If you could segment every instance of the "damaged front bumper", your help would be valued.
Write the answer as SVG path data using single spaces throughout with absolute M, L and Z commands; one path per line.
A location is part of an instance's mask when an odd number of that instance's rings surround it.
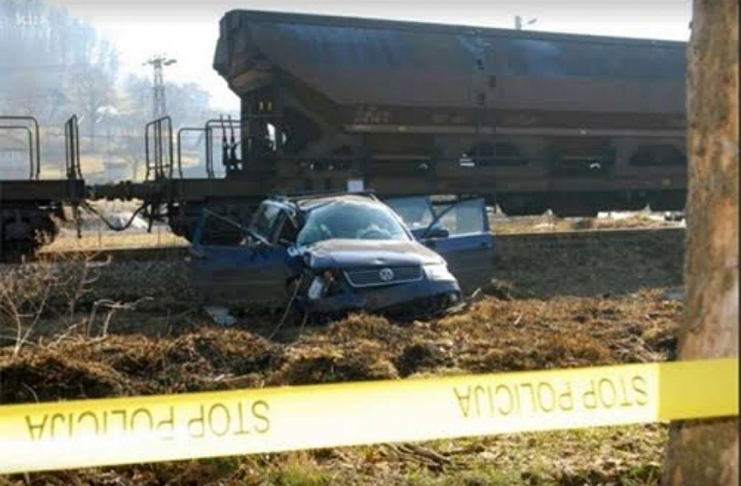
M 305 295 L 297 297 L 299 305 L 307 312 L 321 314 L 355 311 L 382 312 L 386 311 L 401 312 L 407 310 L 412 312 L 422 310 L 428 312 L 439 311 L 456 304 L 461 300 L 461 293 L 460 288 L 456 281 L 434 281 L 424 278 L 415 282 L 403 283 L 365 289 L 354 289 L 333 295 L 312 299 Z

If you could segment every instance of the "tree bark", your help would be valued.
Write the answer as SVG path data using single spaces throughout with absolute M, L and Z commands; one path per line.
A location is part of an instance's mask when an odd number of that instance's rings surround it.
M 725 357 L 738 357 L 739 343 L 738 219 L 739 215 L 738 186 L 739 115 L 738 94 L 738 0 L 694 0 L 691 38 L 688 49 L 687 91 L 689 182 L 687 208 L 687 245 L 685 269 L 686 304 L 679 339 L 679 357 L 683 360 Z M 739 484 L 738 458 L 739 454 L 738 418 L 687 421 L 671 424 L 663 481 L 663 485 L 680 486 L 712 485 L 735 486 Z M 702 393 L 702 390 L 687 390 L 687 393 Z

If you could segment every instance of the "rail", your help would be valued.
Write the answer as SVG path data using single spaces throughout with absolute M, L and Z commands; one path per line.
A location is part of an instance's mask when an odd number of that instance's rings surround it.
M 176 137 L 177 151 L 177 158 L 178 172 L 181 178 L 183 177 L 182 168 L 182 148 L 181 150 L 182 142 L 182 134 L 185 132 L 206 132 L 206 129 L 203 127 L 182 127 L 178 129 Z M 208 169 L 208 163 L 207 165 L 207 171 Z
M 150 173 L 154 172 L 154 179 L 172 178 L 174 165 L 173 131 L 172 126 L 172 120 L 170 116 L 165 116 L 149 122 L 145 125 L 145 155 L 146 165 L 145 180 L 150 180 Z M 163 142 L 163 124 L 167 135 L 167 140 Z M 180 178 L 183 174 L 180 170 Z M 167 154 L 167 161 L 164 159 Z
M 236 154 L 236 150 L 241 142 L 236 142 L 235 132 L 235 128 L 241 128 L 241 120 L 221 117 L 218 119 L 211 119 L 206 122 L 203 127 L 183 127 L 179 128 L 176 135 L 177 151 L 177 157 L 178 171 L 182 179 L 182 134 L 186 132 L 199 132 L 204 134 L 205 142 L 205 147 L 204 152 L 207 178 L 215 178 L 213 155 L 213 129 L 220 128 L 222 132 L 222 163 L 229 169 L 233 170 L 240 162 Z M 230 137 L 227 137 L 227 128 L 230 132 Z
M 7 130 L 23 130 L 28 134 L 29 170 L 29 180 L 39 179 L 40 175 L 40 130 L 38 120 L 32 116 L 22 116 L 6 115 L 0 117 L 0 129 Z M 10 122 L 13 124 L 7 125 L 2 122 Z M 27 122 L 24 124 L 18 124 L 14 122 Z M 33 128 L 29 127 L 31 124 Z
M 33 147 L 33 135 L 31 130 L 28 126 L 22 125 L 5 125 L 0 127 L 0 129 L 5 130 L 24 130 L 27 134 L 28 140 L 28 144 L 29 172 L 30 170 L 29 176 L 30 180 L 34 178 L 34 155 L 32 147 Z
M 214 125 L 218 124 L 222 131 L 222 161 L 228 169 L 229 165 L 229 160 L 237 160 L 236 153 L 236 148 L 238 144 L 235 140 L 234 131 L 234 127 L 242 128 L 242 121 L 238 119 L 232 120 L 230 116 L 225 120 L 222 116 L 218 119 L 210 119 L 205 123 L 204 128 L 206 134 L 206 138 L 205 142 L 206 146 L 206 169 L 208 178 L 215 178 L 213 166 L 213 131 Z M 231 140 L 227 143 L 226 130 L 227 126 L 230 129 Z
M 495 247 L 498 254 L 506 256 L 523 252 L 549 249 L 560 250 L 571 248 L 579 248 L 587 244 L 601 245 L 610 242 L 624 244 L 654 242 L 660 237 L 675 238 L 679 241 L 684 241 L 687 229 L 680 227 L 668 227 L 666 228 L 640 228 L 593 230 L 577 230 L 543 233 L 495 233 Z M 183 245 L 156 246 L 132 248 L 93 248 L 85 250 L 72 250 L 56 251 L 45 249 L 38 254 L 40 259 L 51 259 L 69 256 L 94 253 L 96 259 L 106 260 L 110 255 L 115 261 L 180 261 L 189 254 L 188 245 L 184 243 Z M 235 224 L 231 219 L 229 224 Z
M 67 179 L 74 180 L 82 179 L 80 160 L 79 129 L 77 115 L 72 115 L 65 123 L 64 127 L 65 141 L 65 158 Z

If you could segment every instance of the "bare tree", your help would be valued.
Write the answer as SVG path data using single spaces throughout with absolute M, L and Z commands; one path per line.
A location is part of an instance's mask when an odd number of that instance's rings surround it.
M 692 34 L 688 52 L 687 108 L 688 113 L 689 190 L 687 206 L 688 235 L 685 274 L 687 300 L 683 325 L 680 336 L 680 358 L 684 360 L 705 358 L 738 357 L 738 304 L 739 294 L 738 271 L 738 178 L 739 117 L 738 90 L 738 0 L 694 0 Z M 739 484 L 738 458 L 739 454 L 738 418 L 700 420 L 672 424 L 663 481 L 665 485 L 735 486 Z M 702 393 L 702 390 L 688 390 L 687 393 Z
M 102 94 L 109 95 L 112 91 L 118 67 L 118 60 L 115 48 L 97 34 L 93 27 L 70 15 L 65 9 L 36 0 L 0 0 L 0 87 L 0 107 L 11 112 L 32 114 L 40 118 L 42 124 L 57 124 L 68 117 L 71 109 L 86 115 L 93 105 L 98 105 Z M 58 105 L 62 101 L 73 106 L 47 106 L 51 104 Z
M 91 139 L 91 147 L 95 146 L 96 125 L 99 120 L 101 109 L 114 103 L 115 95 L 114 87 L 115 79 L 113 75 L 100 66 L 96 65 L 87 65 L 78 69 L 72 85 L 73 98 L 75 106 L 83 116 L 83 122 L 88 128 L 87 133 Z

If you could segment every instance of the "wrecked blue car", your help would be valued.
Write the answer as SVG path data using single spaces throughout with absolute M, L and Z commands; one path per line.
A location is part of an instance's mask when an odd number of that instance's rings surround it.
M 255 213 L 249 226 L 242 228 L 245 238 L 239 246 L 202 245 L 197 231 L 188 260 L 188 273 L 191 287 L 204 303 L 229 306 L 284 308 L 288 305 L 308 314 L 334 314 L 360 310 L 384 313 L 427 313 L 443 310 L 461 302 L 465 292 L 490 280 L 493 270 L 493 242 L 483 200 L 460 201 L 437 207 L 427 198 L 407 198 L 389 201 L 390 206 L 369 195 L 345 194 L 341 195 L 297 198 L 275 198 L 264 201 Z M 226 224 L 239 225 L 207 211 L 201 221 L 201 230 L 209 216 Z M 397 206 L 408 222 L 391 208 Z

